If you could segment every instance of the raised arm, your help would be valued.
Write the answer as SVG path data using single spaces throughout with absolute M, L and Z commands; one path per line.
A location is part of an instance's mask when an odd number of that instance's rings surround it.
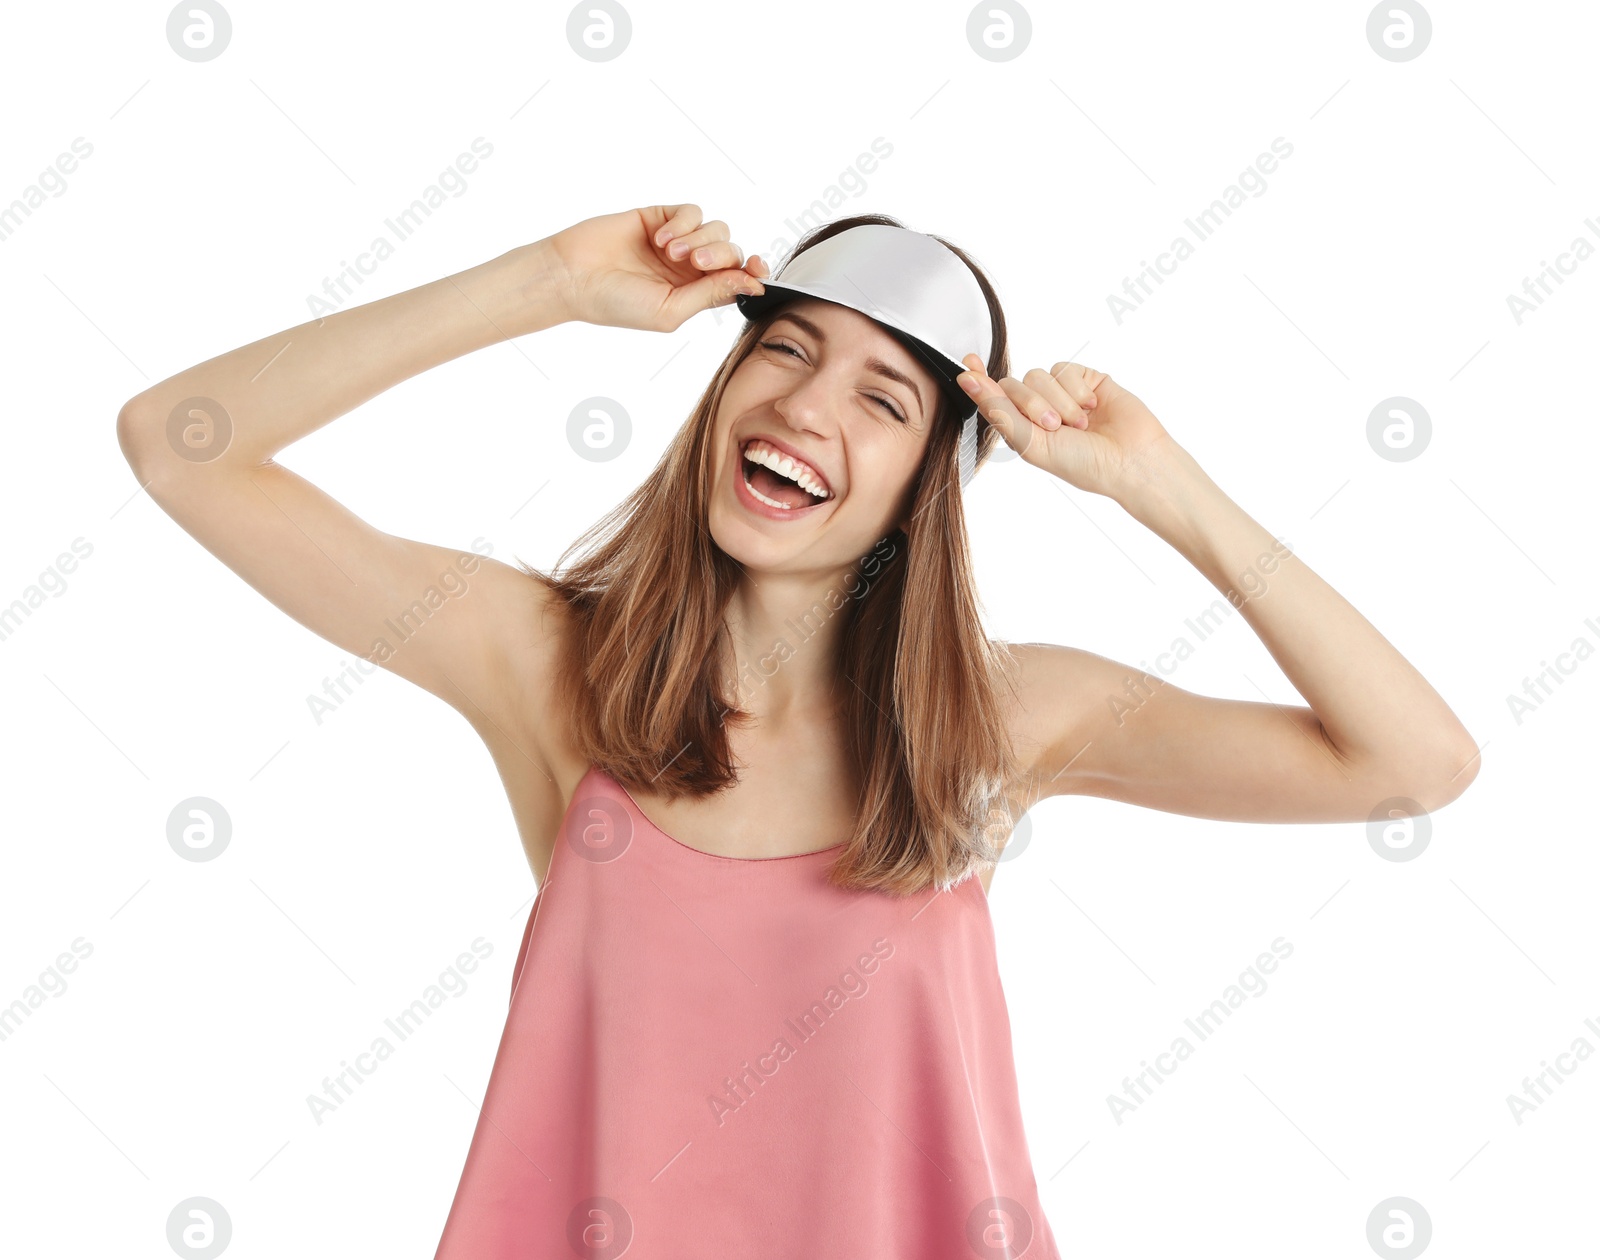
M 686 204 L 642 208 L 586 219 L 552 236 L 440 280 L 274 334 L 188 368 L 126 401 L 116 431 L 125 456 L 153 500 L 200 543 L 286 613 L 324 638 L 421 686 L 458 709 L 485 736 L 540 729 L 559 612 L 545 587 L 516 568 L 465 550 L 418 542 L 382 532 L 273 458 L 284 447 L 405 379 L 481 347 L 570 320 L 669 332 L 699 310 L 731 302 L 737 290 L 758 291 L 765 265 L 755 256 L 745 265 L 723 222 L 702 223 L 698 206 Z M 519 752 L 539 755 L 512 737 Z
M 279 450 L 413 375 L 493 342 L 550 327 L 569 317 L 565 275 L 542 240 L 451 276 L 263 338 L 191 367 L 125 402 L 116 427 L 122 451 L 152 499 L 200 543 L 286 613 L 324 638 L 439 695 L 475 723 L 496 719 L 505 691 L 505 656 L 515 622 L 538 625 L 544 588 L 509 566 L 475 553 L 392 536 L 365 522 L 315 485 L 273 460 Z
M 1017 649 L 1024 701 L 1016 724 L 1035 778 L 1034 798 L 1072 792 L 1116 798 L 1162 810 L 1219 819 L 1272 822 L 1366 820 L 1383 801 L 1406 797 L 1428 812 L 1458 797 L 1478 772 L 1478 747 L 1454 713 L 1418 670 L 1355 608 L 1224 493 L 1135 397 L 1103 373 L 1064 363 L 1013 382 L 975 376 L 981 408 L 1025 459 L 1082 488 L 1110 496 L 1186 557 L 1240 612 L 1310 707 L 1200 696 L 1115 661 L 1064 646 L 1031 643 Z M 1046 409 L 1056 410 L 1066 423 L 1047 421 Z

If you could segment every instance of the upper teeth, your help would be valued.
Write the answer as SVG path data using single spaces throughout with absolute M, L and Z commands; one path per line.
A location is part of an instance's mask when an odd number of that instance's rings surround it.
M 804 489 L 819 499 L 830 498 L 829 492 L 807 467 L 757 438 L 747 445 L 744 452 L 746 460 L 766 466 L 784 476 L 793 480 Z

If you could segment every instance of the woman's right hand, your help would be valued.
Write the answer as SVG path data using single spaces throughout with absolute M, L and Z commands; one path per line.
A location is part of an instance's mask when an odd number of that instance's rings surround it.
M 699 311 L 731 303 L 738 292 L 761 294 L 769 267 L 755 254 L 746 262 L 739 247 L 730 241 L 727 225 L 719 220 L 702 224 L 699 206 L 687 204 L 641 208 L 586 219 L 544 240 L 556 269 L 557 283 L 564 295 L 567 318 L 599 325 L 663 332 L 673 331 Z

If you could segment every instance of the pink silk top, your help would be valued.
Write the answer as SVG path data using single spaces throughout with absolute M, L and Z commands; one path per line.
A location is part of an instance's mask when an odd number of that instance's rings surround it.
M 510 1009 L 436 1260 L 612 1260 L 625 1254 L 638 1260 L 1060 1260 L 1040 1199 L 1027 1147 L 987 895 L 974 874 L 947 891 L 903 897 L 833 888 L 824 875 L 843 846 L 770 860 L 727 858 L 689 847 L 654 827 L 618 781 L 592 766 L 577 787 L 528 918 L 514 972 Z

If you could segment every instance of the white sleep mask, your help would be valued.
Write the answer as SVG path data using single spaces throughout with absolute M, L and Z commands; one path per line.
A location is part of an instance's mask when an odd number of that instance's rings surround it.
M 992 347 L 992 326 L 988 302 L 972 270 L 950 249 L 931 236 L 893 225 L 865 224 L 849 228 L 789 258 L 774 277 L 762 281 L 765 291 L 760 295 L 737 294 L 739 312 L 752 319 L 773 305 L 799 296 L 809 296 L 846 306 L 870 317 L 905 346 L 936 377 L 962 427 L 958 450 L 960 483 L 964 488 L 975 474 L 977 407 L 955 379 L 965 369 L 960 356 L 976 352 L 987 366 Z

